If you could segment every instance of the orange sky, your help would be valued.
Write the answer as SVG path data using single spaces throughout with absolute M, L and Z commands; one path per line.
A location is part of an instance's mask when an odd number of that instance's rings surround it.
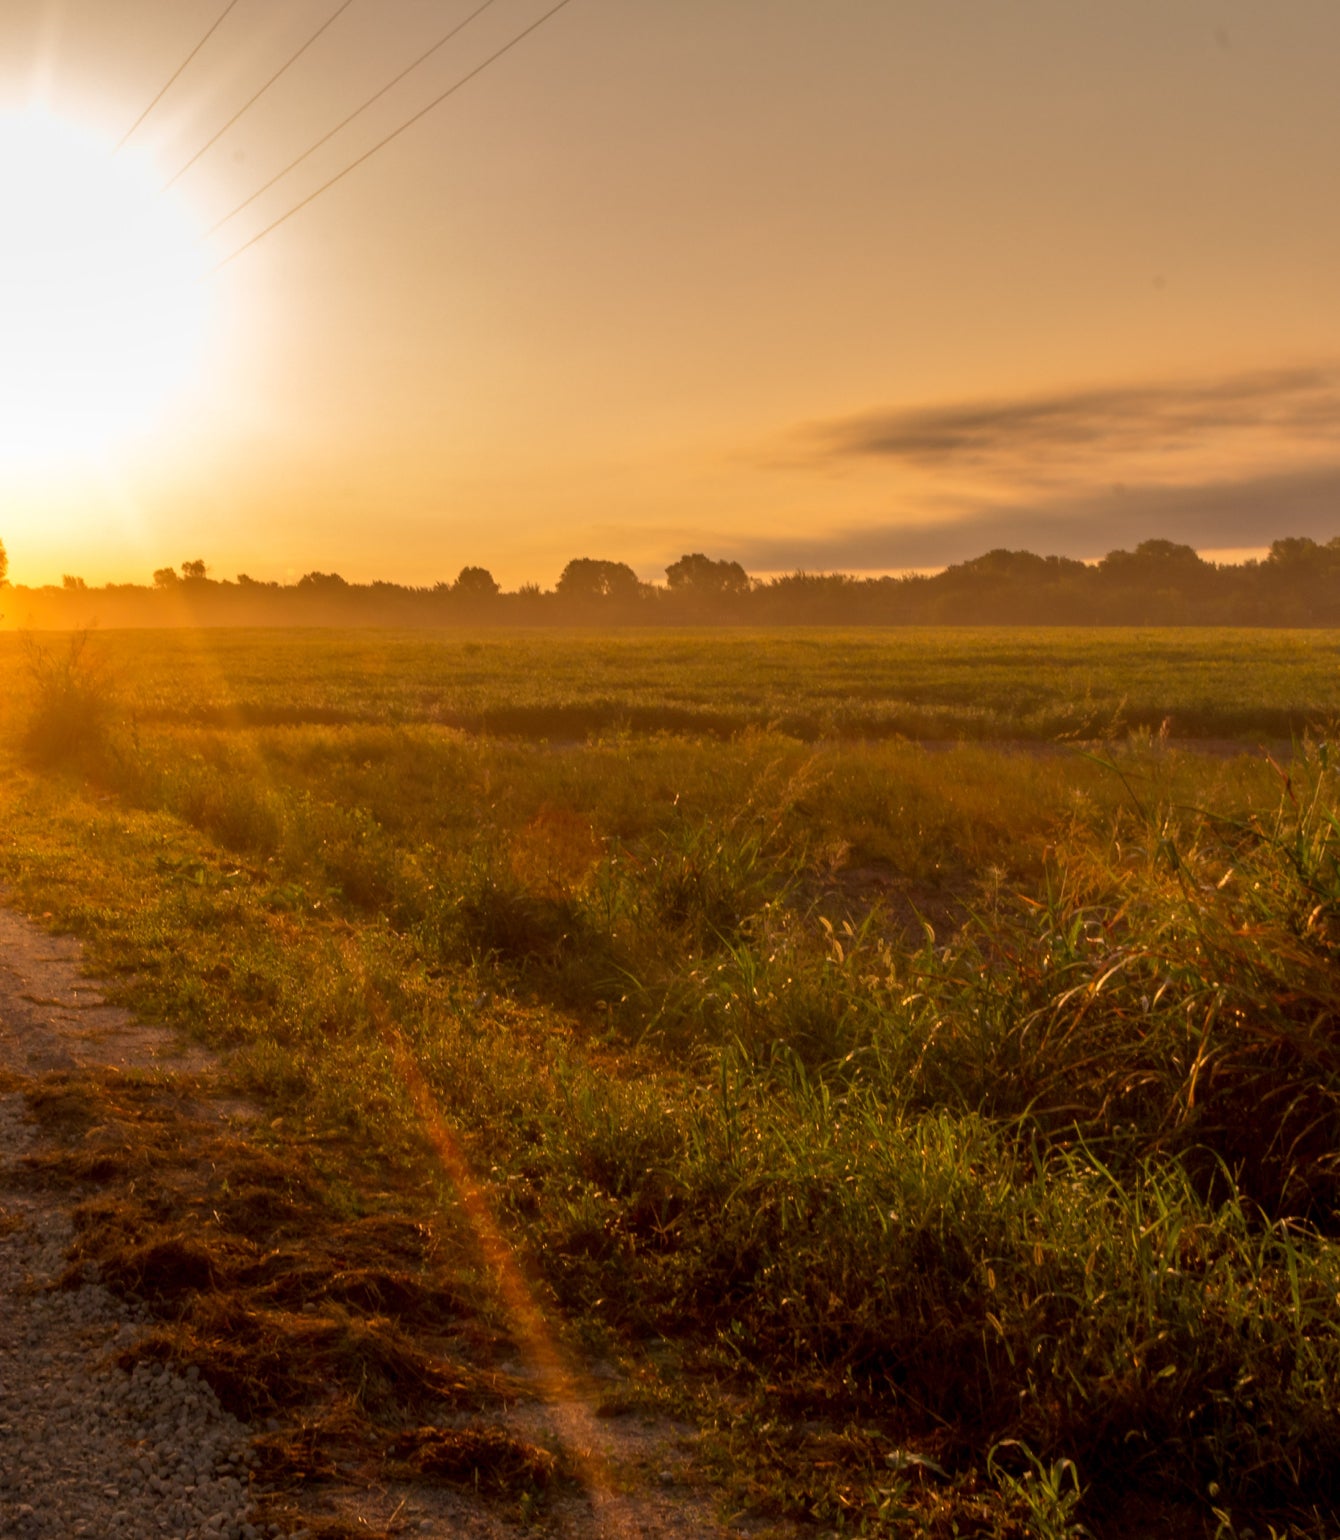
M 687 549 L 738 559 L 751 569 L 928 567 L 1003 544 L 1087 556 L 1158 533 L 1210 550 L 1254 548 L 1283 533 L 1340 535 L 1340 202 L 1334 195 L 1340 8 L 1333 0 L 1245 3 L 1044 0 L 577 0 L 396 142 L 207 282 L 211 337 L 166 410 L 114 445 L 34 465 L 0 459 L 0 526 L 15 582 L 145 580 L 154 567 L 203 555 L 217 576 L 294 577 L 311 568 L 429 584 L 479 562 L 506 583 L 551 583 L 571 555 L 627 560 L 650 578 Z M 115 143 L 223 9 L 223 0 L 6 0 L 0 11 L 0 110 L 37 101 Z M 206 228 L 411 60 L 478 0 L 356 0 L 299 63 L 176 184 L 188 217 Z M 130 144 L 166 181 L 335 9 L 336 0 L 241 0 Z M 553 0 L 497 0 L 455 43 L 208 243 L 220 259 L 545 11 Z

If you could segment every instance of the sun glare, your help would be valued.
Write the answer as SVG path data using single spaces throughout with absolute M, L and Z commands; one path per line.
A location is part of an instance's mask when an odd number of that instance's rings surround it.
M 26 467 L 97 457 L 124 439 L 147 428 L 188 382 L 202 358 L 208 307 L 204 257 L 183 207 L 162 191 L 146 162 L 41 109 L 0 114 L 0 463 Z

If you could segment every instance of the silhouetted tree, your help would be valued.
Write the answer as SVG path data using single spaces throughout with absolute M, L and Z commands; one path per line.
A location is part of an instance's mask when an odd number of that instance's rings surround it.
M 624 563 L 586 558 L 570 560 L 559 578 L 556 593 L 566 601 L 577 603 L 628 603 L 637 601 L 641 594 L 641 585 L 633 569 Z
M 949 567 L 928 582 L 933 596 L 931 618 L 939 620 L 968 620 L 978 623 L 1038 623 L 1082 619 L 1082 587 L 1090 571 L 1081 561 L 1057 556 L 1040 556 L 1028 551 L 996 548 L 978 557 Z
M 752 580 L 739 564 L 691 552 L 666 568 L 667 587 L 653 590 L 625 563 L 584 558 L 570 561 L 551 592 L 530 584 L 504 594 L 486 568 L 464 567 L 455 581 L 425 588 L 385 582 L 350 584 L 337 573 L 310 572 L 296 582 L 258 582 L 243 572 L 233 581 L 209 580 L 203 559 L 153 572 L 159 603 L 142 584 L 111 584 L 90 590 L 78 576 L 64 575 L 65 602 L 55 586 L 17 590 L 42 616 L 39 624 L 68 624 L 70 594 L 93 594 L 106 624 L 177 624 L 182 601 L 199 624 L 438 625 L 462 618 L 478 624 L 528 624 L 746 621 L 782 625 L 1036 624 L 1340 626 L 1340 536 L 1323 543 L 1305 536 L 1276 539 L 1263 560 L 1221 565 L 1206 561 L 1190 546 L 1164 539 L 1145 540 L 1132 551 L 1115 549 L 1093 566 L 1070 558 L 996 549 L 932 575 L 867 578 L 829 572 L 797 572 L 764 582 Z M 9 577 L 4 546 L 0 543 L 0 583 Z M 178 597 L 174 605 L 160 601 L 168 591 Z
M 852 620 L 856 598 L 866 585 L 849 575 L 812 573 L 799 570 L 776 578 L 755 592 L 753 609 L 759 619 L 785 624 L 798 623 L 846 623 Z
M 980 556 L 947 568 L 943 576 L 947 578 L 958 576 L 985 579 L 995 582 L 1037 583 L 1051 580 L 1060 575 L 1069 575 L 1087 570 L 1084 563 L 1075 559 L 1055 556 L 1041 556 L 1029 551 L 995 548 Z
M 1332 540 L 1324 545 L 1304 536 L 1276 539 L 1258 570 L 1263 601 L 1271 615 L 1291 624 L 1334 625 L 1340 618 L 1340 540 Z
M 1163 539 L 1141 541 L 1134 551 L 1114 550 L 1098 563 L 1092 579 L 1096 610 L 1091 619 L 1122 624 L 1154 624 L 1198 621 L 1214 618 L 1218 586 L 1218 569 L 1201 558 L 1193 547 Z
M 1267 565 L 1277 570 L 1309 572 L 1315 570 L 1327 548 L 1320 546 L 1315 540 L 1308 537 L 1285 537 L 1273 541 L 1265 560 Z M 1331 541 L 1331 547 L 1335 546 L 1337 542 Z
M 737 597 L 749 593 L 750 579 L 743 567 L 736 561 L 714 560 L 701 553 L 686 554 L 665 569 L 668 587 L 671 593 L 705 599 L 720 599 L 726 597 Z
M 4 584 L 8 579 L 8 557 L 6 549 L 1 541 L 0 544 L 0 584 Z
M 1164 584 L 1174 581 L 1198 581 L 1214 568 L 1200 557 L 1193 547 L 1163 539 L 1149 539 L 1140 543 L 1133 552 L 1118 550 L 1109 553 L 1098 565 L 1098 572 L 1103 578 L 1131 582 Z
M 496 598 L 500 592 L 500 586 L 487 569 L 477 566 L 465 566 L 461 570 L 451 590 L 454 594 L 463 599 L 475 601 L 485 601 Z

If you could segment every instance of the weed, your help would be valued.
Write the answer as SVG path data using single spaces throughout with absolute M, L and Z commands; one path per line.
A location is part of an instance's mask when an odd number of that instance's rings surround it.
M 1092 1540 L 1091 1533 L 1075 1518 L 1082 1496 L 1078 1472 L 1074 1462 L 1064 1458 L 1046 1465 L 1024 1444 L 1018 1441 L 1006 1441 L 992 1447 L 987 1455 L 986 1470 L 1004 1493 L 1027 1513 L 1031 1535 L 1037 1540 Z M 1023 1470 L 1017 1475 L 1006 1466 L 1008 1456 L 1017 1464 L 1022 1460 Z

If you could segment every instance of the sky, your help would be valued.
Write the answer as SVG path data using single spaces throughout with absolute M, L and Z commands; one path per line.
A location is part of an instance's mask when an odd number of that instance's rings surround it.
M 554 0 L 496 0 L 390 93 L 212 235 L 209 229 L 476 8 L 480 0 L 350 0 L 233 1 L 155 0 L 6 0 L 0 11 L 0 219 L 14 232 L 45 230 L 25 266 L 0 267 L 0 417 L 0 529 L 14 581 L 146 581 L 154 568 L 202 556 L 215 576 L 291 579 L 309 570 L 427 584 L 483 564 L 505 585 L 551 584 L 572 556 L 625 560 L 650 579 L 688 550 L 740 561 L 751 571 L 929 569 L 1003 545 L 1089 558 L 1159 536 L 1232 560 L 1285 534 L 1340 535 L 1340 201 L 1334 193 L 1340 5 L 1181 0 L 574 0 L 268 235 L 232 254 L 544 15 Z M 52 123 L 107 163 L 66 177 Z M 232 127 L 194 157 L 325 22 L 324 32 Z M 215 22 L 219 25 L 120 150 L 115 147 Z M 133 203 L 142 245 L 117 244 Z

